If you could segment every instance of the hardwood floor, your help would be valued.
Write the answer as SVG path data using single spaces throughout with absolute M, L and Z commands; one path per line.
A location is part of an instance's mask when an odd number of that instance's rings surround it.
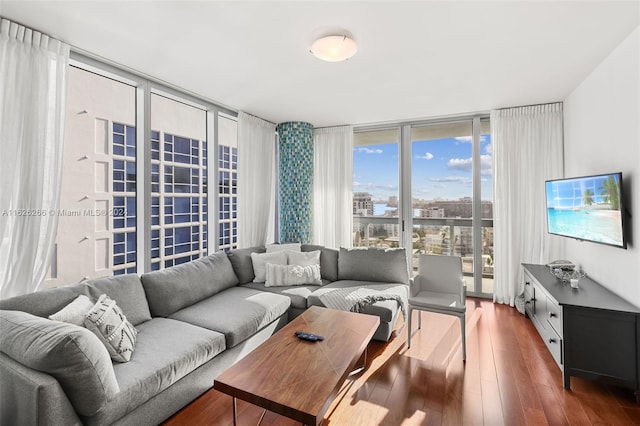
M 530 321 L 511 307 L 494 304 L 490 300 L 467 298 L 467 363 L 462 362 L 458 318 L 422 312 L 422 329 L 414 331 L 411 350 L 406 349 L 406 327 L 399 321 L 393 338 L 387 343 L 371 342 L 368 349 L 367 369 L 352 380 L 347 380 L 325 418 L 324 425 L 595 425 L 640 425 L 640 409 L 631 390 L 606 386 L 577 378 L 571 378 L 572 391 L 565 391 L 562 386 L 562 375 Z M 232 397 L 211 390 L 165 422 L 165 426 L 188 425 L 232 425 Z M 255 425 L 263 412 L 260 408 L 238 401 L 238 424 Z M 269 412 L 262 421 L 262 425 L 298 425 L 298 423 Z

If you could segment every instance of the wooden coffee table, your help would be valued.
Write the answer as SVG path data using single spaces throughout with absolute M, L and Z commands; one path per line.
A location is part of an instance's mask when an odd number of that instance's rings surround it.
M 318 425 L 347 377 L 353 370 L 358 360 L 366 350 L 368 344 L 379 324 L 379 317 L 313 306 L 284 327 L 248 355 L 232 366 L 215 379 L 213 388 L 233 397 L 234 425 L 237 421 L 237 398 L 284 416 L 309 425 Z M 298 339 L 294 331 L 303 331 L 324 336 L 324 341 L 311 342 Z

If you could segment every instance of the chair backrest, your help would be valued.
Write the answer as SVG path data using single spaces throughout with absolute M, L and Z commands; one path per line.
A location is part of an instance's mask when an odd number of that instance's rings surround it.
M 463 280 L 462 263 L 461 257 L 456 256 L 436 255 L 421 255 L 419 259 L 419 273 L 421 285 L 425 290 L 440 292 L 455 293 L 462 293 L 464 284 Z

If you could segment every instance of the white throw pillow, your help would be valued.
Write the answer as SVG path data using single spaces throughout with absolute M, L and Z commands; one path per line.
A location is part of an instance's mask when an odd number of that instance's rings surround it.
M 260 283 L 265 282 L 266 278 L 266 264 L 269 263 L 283 265 L 287 265 L 287 256 L 286 252 L 282 251 L 277 251 L 270 253 L 251 253 L 251 257 L 252 261 L 255 278 L 254 278 L 253 282 Z
M 301 250 L 301 243 L 288 243 L 284 244 L 271 244 L 266 246 L 266 252 L 269 253 L 280 251 L 293 251 L 300 252 Z
M 80 326 L 84 326 L 85 314 L 89 312 L 93 308 L 94 304 L 86 295 L 80 295 L 59 311 L 49 316 L 49 319 L 68 323 Z
M 303 252 L 287 251 L 288 260 L 288 264 L 291 265 L 305 266 L 312 265 L 320 265 L 320 257 L 321 253 L 320 249 L 315 251 L 307 252 Z
M 322 283 L 320 272 L 320 268 L 317 264 L 305 266 L 293 265 L 279 265 L 268 263 L 266 266 L 266 278 L 265 287 L 288 286 L 302 285 L 306 284 L 315 285 L 321 285 Z
M 133 325 L 127 320 L 123 312 L 116 304 L 116 302 L 109 298 L 106 294 L 102 294 L 91 310 L 86 314 L 84 322 L 85 327 L 95 334 L 106 347 L 112 359 L 117 362 L 125 362 L 129 361 L 132 355 L 136 341 L 137 331 Z

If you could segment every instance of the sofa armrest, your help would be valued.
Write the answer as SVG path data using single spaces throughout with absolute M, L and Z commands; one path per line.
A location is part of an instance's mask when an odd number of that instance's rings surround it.
M 3 353 L 0 353 L 0 409 L 0 424 L 12 424 L 45 426 L 52 425 L 82 425 L 79 418 L 57 380 L 49 375 L 24 366 Z

